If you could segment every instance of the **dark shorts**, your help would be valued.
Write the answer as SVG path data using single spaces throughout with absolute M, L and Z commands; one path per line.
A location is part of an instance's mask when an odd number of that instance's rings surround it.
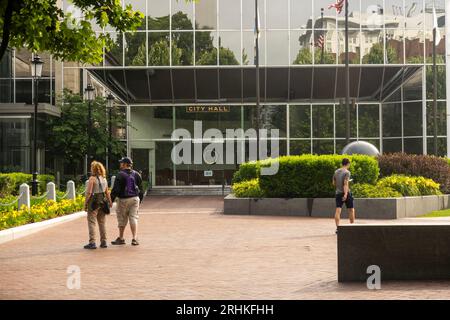
M 344 194 L 340 193 L 338 194 L 336 194 L 336 207 L 338 208 L 342 208 L 344 203 L 345 203 L 347 209 L 349 209 L 354 208 L 353 201 L 353 197 L 351 193 L 348 193 L 347 198 L 344 202 L 343 199 Z

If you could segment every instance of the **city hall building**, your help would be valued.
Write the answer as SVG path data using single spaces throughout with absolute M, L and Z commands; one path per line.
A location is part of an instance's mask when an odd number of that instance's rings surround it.
M 137 168 L 156 185 L 168 186 L 229 184 L 238 164 L 205 163 L 175 165 L 170 158 L 174 144 L 170 136 L 175 129 L 185 128 L 193 135 L 194 121 L 202 121 L 203 131 L 213 127 L 219 130 L 261 128 L 279 130 L 280 155 L 340 153 L 347 140 L 345 73 L 345 15 L 327 7 L 335 0 L 259 0 L 259 57 L 260 109 L 256 113 L 255 18 L 255 0 L 200 0 L 194 4 L 179 0 L 124 0 L 124 5 L 131 4 L 147 17 L 138 31 L 123 34 L 97 28 L 97 32 L 111 33 L 116 45 L 105 53 L 102 65 L 84 66 L 75 63 L 57 61 L 47 56 L 42 97 L 39 101 L 47 103 L 48 114 L 54 105 L 54 97 L 65 88 L 81 93 L 89 82 L 94 85 L 99 95 L 113 94 L 128 123 L 114 133 L 120 136 Z M 382 153 L 395 152 L 434 154 L 433 83 L 432 61 L 433 53 L 433 0 L 349 0 L 350 116 L 350 141 L 364 140 L 374 144 Z M 26 115 L 14 112 L 11 107 L 31 102 L 32 84 L 27 68 L 32 54 L 17 49 L 9 51 L 9 60 L 4 59 L 1 65 L 0 94 L 0 167 L 19 162 L 26 169 L 29 164 L 29 139 L 27 131 L 29 124 Z M 448 136 L 450 107 L 446 100 L 447 80 L 446 59 L 448 55 L 446 9 L 450 10 L 450 1 L 435 0 L 439 38 L 436 48 L 437 57 L 438 99 L 437 106 L 438 154 L 444 156 L 450 153 Z M 61 1 L 65 11 L 75 10 L 69 1 Z M 45 152 L 42 152 L 41 171 L 46 167 Z M 20 155 L 12 156 L 16 150 L 22 150 Z M 13 135 L 13 140 L 4 138 Z

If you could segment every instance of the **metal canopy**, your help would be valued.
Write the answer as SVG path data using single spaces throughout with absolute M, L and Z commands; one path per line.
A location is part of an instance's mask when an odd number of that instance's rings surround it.
M 136 68 L 86 68 L 90 73 L 123 100 L 128 104 L 163 104 L 184 103 L 188 104 L 203 103 L 251 103 L 256 102 L 256 75 L 254 67 L 198 67 L 154 68 L 150 67 Z M 336 101 L 345 98 L 345 66 L 294 66 L 292 67 L 261 67 L 260 80 L 261 102 L 270 103 L 284 103 L 322 101 Z M 350 69 L 350 97 L 359 101 L 382 101 L 420 70 L 422 66 L 387 66 L 353 65 Z

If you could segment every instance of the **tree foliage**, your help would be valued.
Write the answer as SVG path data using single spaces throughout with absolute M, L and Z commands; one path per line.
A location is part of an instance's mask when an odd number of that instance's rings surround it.
M 121 32 L 133 30 L 142 24 L 143 14 L 132 9 L 131 5 L 122 6 L 121 1 L 115 0 L 106 0 L 102 1 L 92 0 L 72 0 L 72 4 L 77 7 L 84 18 L 79 21 L 72 13 L 63 11 L 58 5 L 56 0 L 1 0 L 0 5 L 0 34 L 1 38 L 0 55 L 0 61 L 8 47 L 26 48 L 33 52 L 48 52 L 58 59 L 96 64 L 102 62 L 103 47 L 110 48 L 114 42 L 108 33 L 96 34 L 92 26 L 94 22 L 101 28 L 109 26 Z
M 83 161 L 87 150 L 88 139 L 87 134 L 87 117 L 89 104 L 81 95 L 65 90 L 59 103 L 61 110 L 61 117 L 53 117 L 48 120 L 46 124 L 47 140 L 50 153 L 56 156 L 60 156 L 64 160 L 65 164 L 72 167 L 76 170 Z M 93 153 L 95 159 L 103 159 L 106 153 L 106 149 L 109 145 L 109 120 L 106 114 L 106 99 L 102 97 L 97 97 L 92 103 L 92 117 L 91 146 Z M 117 138 L 113 134 L 110 146 L 111 154 L 118 156 L 124 153 L 124 144 Z M 124 126 L 124 115 L 116 109 L 112 111 L 112 119 L 111 123 L 113 128 Z
M 309 48 L 301 48 L 298 53 L 293 63 L 294 64 L 304 65 L 307 64 L 311 64 L 313 63 L 313 59 L 312 52 Z M 324 53 L 323 60 L 323 64 L 335 64 L 335 58 L 333 54 L 325 50 Z M 315 58 L 316 64 L 320 64 L 321 60 L 321 55 L 322 53 L 320 48 L 316 48 L 315 51 Z

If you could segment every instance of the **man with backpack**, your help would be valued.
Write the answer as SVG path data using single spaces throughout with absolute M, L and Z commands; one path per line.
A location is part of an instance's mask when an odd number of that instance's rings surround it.
M 111 242 L 114 245 L 124 245 L 125 243 L 124 234 L 125 228 L 129 220 L 131 230 L 133 237 L 131 244 L 136 246 L 139 245 L 137 238 L 138 212 L 140 203 L 142 202 L 143 196 L 142 179 L 139 173 L 133 170 L 132 169 L 132 160 L 126 156 L 119 160 L 120 166 L 120 171 L 116 178 L 111 194 L 112 201 L 114 202 L 115 198 L 118 198 L 117 208 L 116 210 L 119 232 L 119 236 L 116 240 Z

